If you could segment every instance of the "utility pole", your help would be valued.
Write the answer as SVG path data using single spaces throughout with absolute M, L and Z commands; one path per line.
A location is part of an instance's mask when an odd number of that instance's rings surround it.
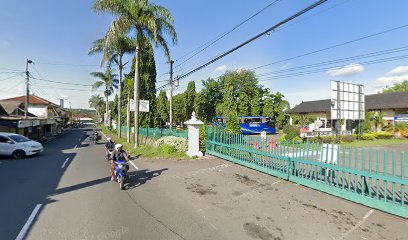
M 173 123 L 173 91 L 173 65 L 174 61 L 172 60 L 170 60 L 170 78 L 169 82 L 170 86 L 170 115 L 169 119 L 170 123 L 170 129 L 172 129 Z
M 135 105 L 134 120 L 134 146 L 136 149 L 139 145 L 139 96 L 139 54 L 140 48 L 138 47 L 140 46 L 136 47 L 136 57 L 134 85 L 134 101 Z
M 31 60 L 27 59 L 26 64 L 26 94 L 25 111 L 25 116 L 26 120 L 28 117 L 28 113 L 29 97 L 29 77 L 28 64 L 34 63 Z
M 127 143 L 130 143 L 130 92 L 128 89 L 127 100 Z

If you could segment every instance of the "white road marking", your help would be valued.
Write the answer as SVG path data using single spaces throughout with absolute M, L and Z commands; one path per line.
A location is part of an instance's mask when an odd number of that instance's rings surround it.
M 75 145 L 74 149 L 78 148 L 77 147 L 77 145 Z
M 129 161 L 133 166 L 136 170 L 140 170 L 139 169 L 130 159 Z
M 81 138 L 79 138 L 78 140 L 80 143 L 81 139 Z
M 345 233 L 339 238 L 338 238 L 339 240 L 343 239 L 349 235 L 351 233 L 361 226 L 368 218 L 374 211 L 372 208 L 363 218 L 362 220 L 358 222 L 355 226 Z
M 69 160 L 69 156 L 64 162 L 62 166 L 60 167 L 63 169 Z
M 24 239 L 24 238 L 28 231 L 31 225 L 39 211 L 42 205 L 43 204 L 37 204 L 33 211 L 32 212 L 29 218 L 23 227 L 18 235 L 15 240 L 20 240 Z
M 108 138 L 101 130 L 101 134 L 105 137 L 106 140 Z

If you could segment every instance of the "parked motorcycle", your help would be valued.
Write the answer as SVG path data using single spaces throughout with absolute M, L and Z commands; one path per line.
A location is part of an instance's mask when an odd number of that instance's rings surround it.
M 124 188 L 124 184 L 126 179 L 126 167 L 128 163 L 124 160 L 119 160 L 115 162 L 116 165 L 114 169 L 115 176 L 116 180 L 119 184 L 121 190 L 125 189 Z

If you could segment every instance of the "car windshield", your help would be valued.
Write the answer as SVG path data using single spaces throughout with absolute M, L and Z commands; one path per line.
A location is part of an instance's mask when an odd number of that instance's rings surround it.
M 31 140 L 21 135 L 10 135 L 9 138 L 10 138 L 16 142 L 26 142 Z

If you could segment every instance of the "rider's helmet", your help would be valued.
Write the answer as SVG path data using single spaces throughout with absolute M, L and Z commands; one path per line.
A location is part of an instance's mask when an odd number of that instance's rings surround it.
M 116 144 L 115 147 L 116 150 L 121 150 L 123 146 L 122 144 Z
M 110 143 L 112 140 L 109 136 L 107 139 Z

